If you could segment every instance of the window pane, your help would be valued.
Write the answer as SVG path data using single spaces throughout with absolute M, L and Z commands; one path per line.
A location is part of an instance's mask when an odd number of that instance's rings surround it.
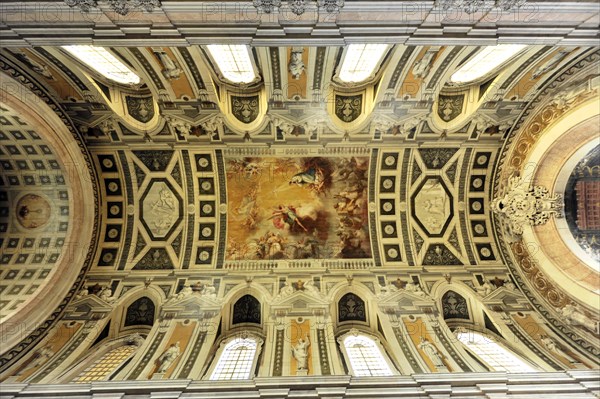
M 381 44 L 352 44 L 348 46 L 339 75 L 339 80 L 346 82 L 361 82 L 370 77 L 380 62 L 389 45 Z
M 507 61 L 523 49 L 526 45 L 498 45 L 496 46 L 488 46 L 473 57 L 451 76 L 450 81 L 456 83 L 467 83 L 478 79 L 484 76 L 499 66 Z
M 483 361 L 489 365 L 495 371 L 518 372 L 536 372 L 536 370 L 523 361 L 490 338 L 472 331 L 461 332 L 457 333 L 458 339 L 478 356 Z
M 344 339 L 344 345 L 355 376 L 388 376 L 393 374 L 390 368 L 376 344 L 372 339 L 361 335 L 349 336 Z
M 104 48 L 85 45 L 74 45 L 72 46 L 63 46 L 63 48 L 79 59 L 89 67 L 101 74 L 108 79 L 124 84 L 136 84 L 140 82 L 140 78 L 134 73 L 124 64 Z
M 103 356 L 86 369 L 72 381 L 76 383 L 83 383 L 91 381 L 95 381 L 106 380 L 114 370 L 132 355 L 137 348 L 137 346 L 131 345 L 124 345 L 110 351 Z
M 245 379 L 249 379 L 255 354 L 257 347 L 256 341 L 252 339 L 234 339 L 226 345 L 210 378 L 212 380 L 222 380 Z
M 224 78 L 234 83 L 250 83 L 257 77 L 253 67 L 250 56 L 248 47 L 244 45 L 207 45 L 208 49 L 222 74 Z

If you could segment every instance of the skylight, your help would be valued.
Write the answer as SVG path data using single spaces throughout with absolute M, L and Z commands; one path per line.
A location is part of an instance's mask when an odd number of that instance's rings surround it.
M 387 49 L 389 45 L 381 44 L 350 44 L 347 49 L 339 74 L 339 79 L 344 82 L 351 82 L 356 83 L 361 82 L 367 79 L 374 73 Z
M 244 45 L 207 45 L 208 49 L 213 59 L 216 63 L 224 78 L 234 83 L 249 83 L 255 80 L 256 74 L 250 56 L 248 47 Z
M 104 48 L 86 45 L 72 45 L 70 46 L 61 46 L 66 50 L 82 62 L 108 79 L 123 84 L 139 84 L 141 79 L 124 64 Z
M 476 80 L 486 75 L 518 53 L 526 46 L 524 45 L 498 45 L 496 46 L 489 46 L 485 48 L 473 57 L 451 76 L 450 81 L 454 83 L 468 83 Z

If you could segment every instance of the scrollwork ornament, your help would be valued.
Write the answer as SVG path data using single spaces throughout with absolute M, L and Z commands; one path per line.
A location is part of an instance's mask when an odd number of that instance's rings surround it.
M 496 198 L 492 201 L 492 209 L 503 221 L 508 230 L 509 236 L 513 242 L 518 241 L 523 233 L 523 227 L 527 225 L 535 226 L 544 224 L 549 220 L 551 216 L 562 217 L 562 208 L 563 204 L 561 195 L 557 194 L 552 195 L 546 188 L 539 186 L 530 187 L 529 182 L 515 175 L 509 178 L 507 188 L 503 196 Z
M 269 14 L 274 11 L 281 6 L 281 0 L 254 0 L 253 3 L 254 7 L 260 12 L 262 12 L 266 14 Z
M 76 7 L 80 9 L 81 11 L 86 13 L 91 11 L 91 9 L 97 7 L 97 1 L 95 0 L 65 0 L 65 2 L 68 6 L 72 8 Z
M 320 8 L 324 8 L 326 12 L 330 13 L 339 13 L 340 9 L 344 7 L 344 0 L 319 0 L 319 4 L 318 2 Z

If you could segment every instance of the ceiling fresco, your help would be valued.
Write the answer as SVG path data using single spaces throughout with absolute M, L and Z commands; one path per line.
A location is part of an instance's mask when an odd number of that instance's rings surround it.
M 368 225 L 368 200 L 367 195 L 369 163 L 369 157 L 343 157 L 335 158 L 316 157 L 312 158 L 226 158 L 228 201 L 228 237 L 227 260 L 258 259 L 369 258 L 371 254 Z

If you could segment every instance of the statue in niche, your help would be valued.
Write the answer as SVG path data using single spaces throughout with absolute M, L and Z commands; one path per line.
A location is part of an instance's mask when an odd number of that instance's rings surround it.
M 421 337 L 421 341 L 418 345 L 418 348 L 422 350 L 430 359 L 433 363 L 436 368 L 441 369 L 447 369 L 443 362 L 442 357 L 436 347 L 425 337 Z
M 156 50 L 155 53 L 159 59 L 164 69 L 162 71 L 163 76 L 167 79 L 178 79 L 182 71 L 180 68 L 176 66 L 174 62 L 168 55 L 164 50 Z
M 54 354 L 53 350 L 47 345 L 36 351 L 32 359 L 28 365 L 24 369 L 20 370 L 16 373 L 17 376 L 21 375 L 26 371 L 36 368 L 47 362 Z
M 307 334 L 304 339 L 299 338 L 297 344 L 294 346 L 292 348 L 293 355 L 297 362 L 297 370 L 308 370 L 308 347 L 310 346 L 310 342 Z
M 158 359 L 160 365 L 157 371 L 160 374 L 164 374 L 167 370 L 180 355 L 180 344 L 178 340 L 177 342 L 171 345 Z
M 580 311 L 579 311 L 575 305 L 572 304 L 568 304 L 559 310 L 560 315 L 564 318 L 566 323 L 577 326 L 581 326 L 595 333 L 598 333 L 598 324 Z
M 302 74 L 305 70 L 305 65 L 302 58 L 304 50 L 303 48 L 299 48 L 293 47 L 290 56 L 290 61 L 288 67 L 288 69 L 293 78 L 299 80 Z
M 577 363 L 577 360 L 576 360 L 569 355 L 562 349 L 559 347 L 553 339 L 546 335 L 543 335 L 539 338 L 541 338 L 541 342 L 543 343 L 545 348 L 552 353 L 556 354 L 563 357 L 569 361 L 571 363 Z

